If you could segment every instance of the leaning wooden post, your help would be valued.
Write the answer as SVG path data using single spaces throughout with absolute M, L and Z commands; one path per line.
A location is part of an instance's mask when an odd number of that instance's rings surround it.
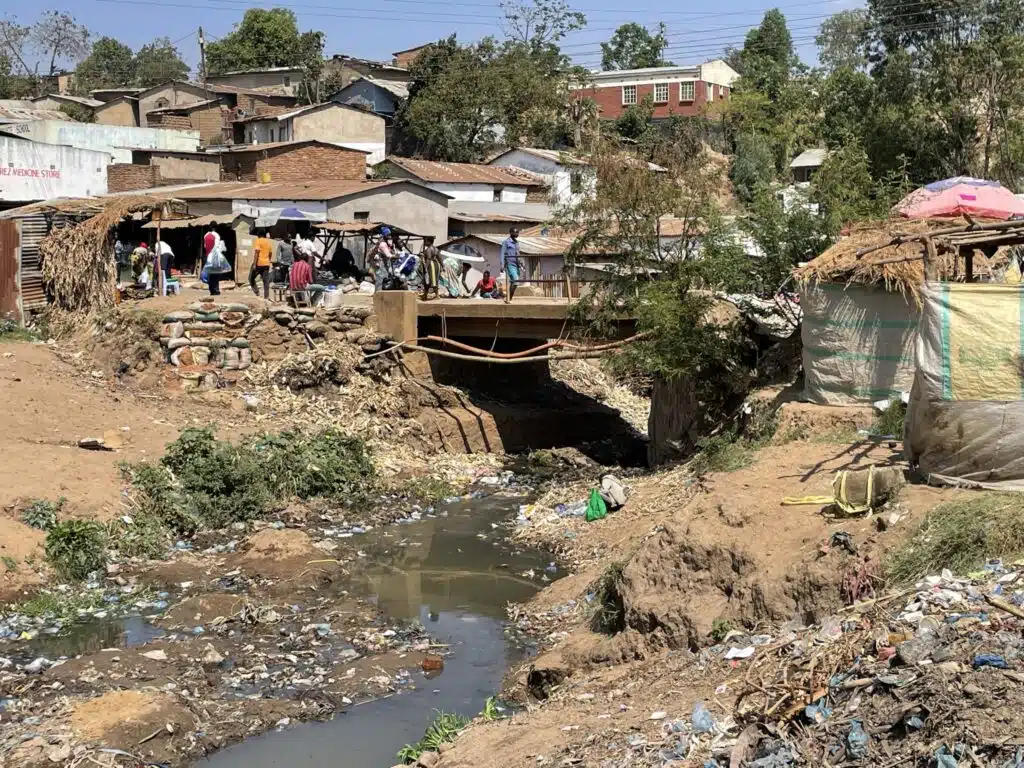
M 153 211 L 156 217 L 157 226 L 155 250 L 156 254 L 156 262 L 155 267 L 157 278 L 155 282 L 157 289 L 158 295 L 163 295 L 164 289 L 163 283 L 164 279 L 162 268 L 162 257 L 161 250 L 162 246 L 161 239 L 161 225 L 163 213 L 163 203 L 159 208 Z

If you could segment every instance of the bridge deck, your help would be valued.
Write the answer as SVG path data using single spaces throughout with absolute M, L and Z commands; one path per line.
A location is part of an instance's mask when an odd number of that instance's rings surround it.
M 436 299 L 427 301 L 417 300 L 417 313 L 420 318 L 436 317 L 497 320 L 498 319 L 521 320 L 565 320 L 568 314 L 569 303 L 566 299 L 539 297 L 523 297 L 514 299 L 511 303 L 506 303 L 502 300 L 486 299 Z

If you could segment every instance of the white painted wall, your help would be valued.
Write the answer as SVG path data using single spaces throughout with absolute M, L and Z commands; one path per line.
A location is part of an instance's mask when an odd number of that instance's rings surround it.
M 364 151 L 369 153 L 367 156 L 367 165 L 372 166 L 384 161 L 386 154 L 386 146 L 384 142 L 344 142 L 338 144 L 342 147 Z
M 520 150 L 513 150 L 497 159 L 491 164 L 502 167 L 514 167 L 534 173 L 544 178 L 551 190 L 551 203 L 554 207 L 575 205 L 583 200 L 596 194 L 596 174 L 593 169 L 583 166 L 569 166 Z M 572 173 L 581 174 L 582 192 L 572 193 Z
M 14 202 L 36 201 L 59 197 L 77 197 L 98 195 L 107 193 L 107 166 L 111 161 L 111 154 L 0 136 L 0 200 Z
M 152 128 L 80 123 L 52 120 L 41 120 L 5 125 L 5 131 L 33 141 L 50 144 L 62 145 L 108 153 L 116 163 L 132 163 L 131 149 L 156 149 L 182 151 L 197 151 L 199 147 L 199 132 Z
M 494 202 L 494 191 L 496 185 L 486 184 L 459 184 L 430 182 L 424 184 L 430 188 L 448 195 L 455 201 Z M 520 186 L 502 186 L 500 203 L 525 203 L 527 198 L 527 188 Z

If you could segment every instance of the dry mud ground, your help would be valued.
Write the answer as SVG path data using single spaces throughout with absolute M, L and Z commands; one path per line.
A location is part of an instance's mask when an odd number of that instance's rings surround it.
M 844 609 L 854 588 L 862 599 L 872 597 L 879 561 L 887 549 L 901 542 L 928 510 L 958 492 L 918 486 L 906 486 L 891 509 L 873 518 L 828 519 L 818 506 L 781 506 L 782 498 L 831 494 L 831 479 L 837 470 L 900 462 L 888 446 L 835 441 L 839 430 L 850 434 L 851 416 L 794 404 L 782 417 L 783 425 L 799 424 L 804 440 L 762 448 L 752 465 L 738 471 L 709 475 L 699 483 L 682 468 L 639 479 L 625 508 L 589 525 L 578 518 L 544 520 L 516 532 L 519 539 L 555 549 L 576 565 L 576 573 L 556 582 L 515 612 L 519 624 L 545 636 L 547 652 L 508 675 L 506 695 L 527 705 L 527 710 L 503 721 L 473 724 L 442 757 L 442 766 L 647 765 L 629 758 L 628 740 L 662 741 L 663 718 L 689 720 L 694 701 L 704 700 L 719 722 L 730 715 L 745 672 L 742 662 L 711 662 L 700 652 L 715 643 L 710 636 L 717 621 L 748 634 L 778 635 L 782 622 L 811 626 Z M 618 631 L 611 636 L 591 629 L 595 583 L 613 565 L 621 569 Z M 834 532 L 848 532 L 858 554 L 828 544 Z M 652 747 L 654 766 L 665 762 Z M 679 760 L 676 765 L 704 765 Z

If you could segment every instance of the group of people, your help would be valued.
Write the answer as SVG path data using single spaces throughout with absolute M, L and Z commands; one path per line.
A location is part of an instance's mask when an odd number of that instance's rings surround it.
M 374 276 L 375 290 L 404 288 L 403 279 L 417 272 L 422 288 L 422 299 L 471 297 L 494 298 L 513 297 L 516 282 L 520 279 L 519 232 L 515 227 L 511 229 L 501 248 L 501 260 L 507 283 L 507 293 L 488 269 L 471 289 L 466 281 L 472 265 L 450 253 L 444 255 L 436 246 L 434 236 L 424 236 L 424 246 L 417 259 L 389 227 L 382 227 L 379 239 L 367 255 L 367 262 Z
M 254 293 L 259 296 L 256 282 L 258 277 L 262 281 L 263 298 L 269 300 L 270 286 L 273 275 L 277 282 L 287 282 L 291 291 L 306 291 L 314 282 L 314 261 L 316 252 L 312 242 L 297 233 L 291 241 L 286 240 L 276 241 L 270 239 L 266 230 L 258 232 L 253 247 L 253 262 L 249 275 L 249 284 Z
M 159 269 L 163 274 L 162 285 L 166 288 L 167 283 L 171 280 L 171 269 L 174 258 L 173 250 L 167 243 L 161 240 L 156 241 L 151 249 L 148 243 L 144 241 L 132 248 L 130 242 L 118 236 L 114 245 L 114 258 L 118 271 L 118 284 L 127 283 L 130 269 L 130 281 L 135 285 L 146 290 L 153 288 L 156 277 L 155 269 Z

